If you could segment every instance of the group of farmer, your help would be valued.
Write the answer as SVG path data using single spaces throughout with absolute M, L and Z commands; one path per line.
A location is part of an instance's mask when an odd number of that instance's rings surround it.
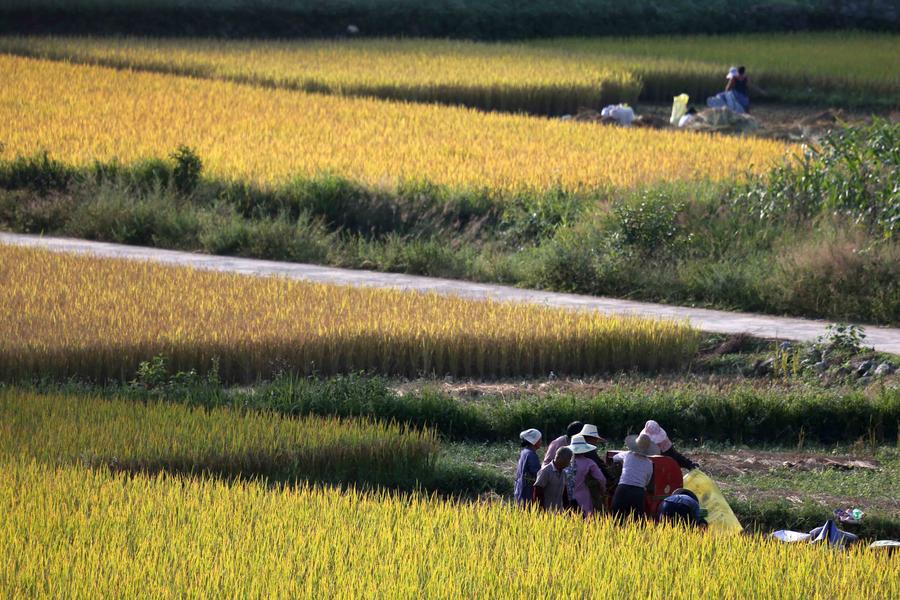
M 598 445 L 605 442 L 595 425 L 575 421 L 568 426 L 565 434 L 551 441 L 541 462 L 537 451 L 543 446 L 543 436 L 538 429 L 529 429 L 520 433 L 522 450 L 518 461 L 515 486 L 515 500 L 523 505 L 534 504 L 547 511 L 577 511 L 586 517 L 608 510 L 619 519 L 648 517 L 645 510 L 647 488 L 653 477 L 654 464 L 650 457 L 659 455 L 671 457 L 682 468 L 690 470 L 699 466 L 675 449 L 666 432 L 656 421 L 648 420 L 640 434 L 625 437 L 626 450 L 614 454 L 609 463 L 598 455 Z M 660 504 L 657 518 L 674 520 L 705 527 L 699 500 L 690 490 L 678 488 Z M 606 500 L 611 491 L 611 504 Z

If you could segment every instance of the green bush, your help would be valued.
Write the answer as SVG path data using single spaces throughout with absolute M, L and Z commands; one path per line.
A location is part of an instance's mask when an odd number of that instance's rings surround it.
M 172 173 L 172 180 L 177 190 L 184 195 L 189 195 L 194 191 L 199 183 L 202 170 L 202 162 L 199 156 L 189 147 L 182 145 L 175 152 L 170 155 L 175 164 Z
M 763 220 L 785 219 L 795 222 L 803 222 L 822 215 L 842 214 L 871 229 L 886 239 L 890 239 L 900 224 L 900 124 L 878 119 L 870 126 L 840 128 L 823 138 L 819 145 L 810 145 L 800 163 L 787 165 L 776 170 L 758 184 L 751 186 L 747 194 L 736 196 L 732 201 Z

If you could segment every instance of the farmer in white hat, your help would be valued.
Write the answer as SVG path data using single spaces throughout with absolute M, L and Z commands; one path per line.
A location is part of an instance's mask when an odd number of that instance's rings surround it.
M 597 427 L 592 424 L 584 424 L 579 434 L 582 435 L 589 444 L 599 447 L 600 443 L 606 443 L 607 440 L 600 435 Z M 612 476 L 605 462 L 600 456 L 597 449 L 585 454 L 584 456 L 594 461 L 603 473 L 607 480 L 611 480 Z
M 612 502 L 612 513 L 618 518 L 633 517 L 645 518 L 645 499 L 646 489 L 653 476 L 653 464 L 649 457 L 660 454 L 659 448 L 647 435 L 643 434 L 627 436 L 625 442 L 629 450 L 616 455 L 612 460 L 623 463 L 623 470 L 614 494 Z
M 698 464 L 675 449 L 665 430 L 654 420 L 647 420 L 641 433 L 647 435 L 654 443 L 658 445 L 662 455 L 672 458 L 678 463 L 680 467 L 689 470 L 697 468 Z
M 515 486 L 515 500 L 523 504 L 531 502 L 533 498 L 533 485 L 541 466 L 541 462 L 536 451 L 541 445 L 542 435 L 540 431 L 532 428 L 521 432 L 520 437 L 522 448 L 517 467 Z
M 596 509 L 602 507 L 603 495 L 597 491 L 606 492 L 606 477 L 594 461 L 585 455 L 596 450 L 596 446 L 587 442 L 584 436 L 577 435 L 572 437 L 572 442 L 568 447 L 575 454 L 571 464 L 567 470 L 567 476 L 571 487 L 570 496 L 581 510 L 584 516 L 588 517 L 594 513 Z M 590 481 L 597 481 L 597 486 L 590 486 Z M 592 487 L 596 490 L 592 494 Z

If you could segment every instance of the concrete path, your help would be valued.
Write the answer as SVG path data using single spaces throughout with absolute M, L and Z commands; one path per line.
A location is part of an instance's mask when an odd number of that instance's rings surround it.
M 809 341 L 823 334 L 829 322 L 824 321 L 682 307 L 617 299 L 540 291 L 419 276 L 334 268 L 303 264 L 228 257 L 62 238 L 54 238 L 4 233 L 0 232 L 0 244 L 38 247 L 55 251 L 134 260 L 149 260 L 157 263 L 260 276 L 282 276 L 287 278 L 343 285 L 395 288 L 459 296 L 464 298 L 522 302 L 573 309 L 592 310 L 609 314 L 632 314 L 649 317 L 688 320 L 696 327 L 705 331 L 727 333 L 746 333 L 762 337 Z M 866 343 L 881 351 L 900 354 L 900 329 L 866 326 Z

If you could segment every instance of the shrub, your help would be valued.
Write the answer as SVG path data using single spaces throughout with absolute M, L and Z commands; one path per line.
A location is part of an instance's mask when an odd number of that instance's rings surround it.
M 202 171 L 202 162 L 198 155 L 188 146 L 182 145 L 173 153 L 169 156 L 174 160 L 175 164 L 172 173 L 172 179 L 177 190 L 184 195 L 189 195 L 195 190 L 200 180 L 200 176 Z

